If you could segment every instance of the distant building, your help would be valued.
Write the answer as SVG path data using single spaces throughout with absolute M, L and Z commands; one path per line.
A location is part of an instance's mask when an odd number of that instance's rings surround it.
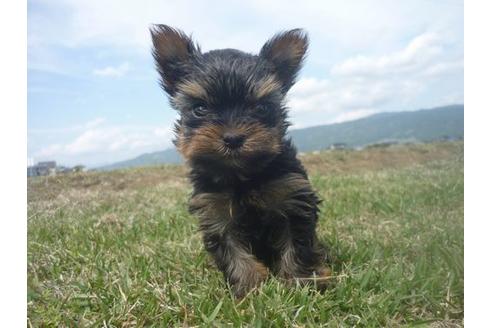
M 376 143 L 370 144 L 365 147 L 369 148 L 386 148 L 403 143 L 402 141 L 394 140 L 388 140 L 384 141 L 381 141 Z
M 349 148 L 347 147 L 349 146 L 345 143 L 334 143 L 328 148 L 331 150 L 341 150 Z
M 27 175 L 30 176 L 40 176 L 55 175 L 57 166 L 56 165 L 56 161 L 47 161 L 43 162 L 39 162 L 37 165 L 29 166 L 27 169 Z
M 72 170 L 74 172 L 86 172 L 87 170 L 85 166 L 83 165 L 77 165 L 73 167 Z
M 440 137 L 436 140 L 443 142 L 446 141 L 458 141 L 463 140 L 463 138 L 459 136 L 454 136 L 444 135 Z
M 63 166 L 58 166 L 56 167 L 56 171 L 57 175 L 59 173 L 64 174 L 72 172 L 72 168 Z
M 27 166 L 27 177 L 42 176 L 49 176 L 59 174 L 66 174 L 74 172 L 86 172 L 87 168 L 83 165 L 77 165 L 73 167 L 57 166 L 56 161 L 43 161 L 45 162 L 40 162 L 35 165 Z

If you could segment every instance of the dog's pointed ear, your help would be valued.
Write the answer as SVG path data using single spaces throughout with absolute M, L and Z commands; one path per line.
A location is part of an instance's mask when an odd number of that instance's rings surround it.
M 181 31 L 165 25 L 153 25 L 150 29 L 153 45 L 153 49 L 152 53 L 156 63 L 157 69 L 161 77 L 161 85 L 168 94 L 173 96 L 176 90 L 176 85 L 186 76 L 186 68 L 189 63 L 200 51 L 198 47 L 193 43 L 192 39 Z
M 265 43 L 260 52 L 260 56 L 273 64 L 276 74 L 283 86 L 283 91 L 287 92 L 294 83 L 297 75 L 302 65 L 309 43 L 307 34 L 301 29 L 296 29 L 278 34 Z

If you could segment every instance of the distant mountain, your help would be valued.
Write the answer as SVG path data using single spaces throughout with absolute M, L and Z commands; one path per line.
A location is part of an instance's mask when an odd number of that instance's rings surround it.
M 126 168 L 134 167 L 155 165 L 166 164 L 178 164 L 182 163 L 182 159 L 178 152 L 174 148 L 170 148 L 165 150 L 151 153 L 146 153 L 132 159 L 122 161 L 96 168 L 96 170 L 110 170 Z
M 376 114 L 357 120 L 334 124 L 318 126 L 290 131 L 294 143 L 301 152 L 325 149 L 336 143 L 343 143 L 350 147 L 364 146 L 376 143 L 391 141 L 430 141 L 438 139 L 462 139 L 464 135 L 464 105 L 453 105 L 416 111 L 398 112 L 389 112 Z
M 343 144 L 349 147 L 359 147 L 384 142 L 406 142 L 411 141 L 424 142 L 442 139 L 464 139 L 464 105 L 451 105 L 437 108 L 402 112 L 389 112 L 376 114 L 360 119 L 346 122 L 312 127 L 290 131 L 289 134 L 299 151 L 304 152 L 325 149 L 335 144 Z M 162 151 L 144 154 L 132 159 L 97 168 L 99 170 L 109 170 L 132 167 L 165 164 L 177 164 L 182 163 L 182 158 L 175 149 L 171 148 Z

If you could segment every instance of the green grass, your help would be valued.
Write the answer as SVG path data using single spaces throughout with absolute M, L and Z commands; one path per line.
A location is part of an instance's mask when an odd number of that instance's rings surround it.
M 28 326 L 191 326 L 317 327 L 388 326 L 413 325 L 450 327 L 463 325 L 463 143 L 443 143 L 417 146 L 402 146 L 353 152 L 327 152 L 302 157 L 311 173 L 311 181 L 323 200 L 318 231 L 321 239 L 330 247 L 333 260 L 333 286 L 323 294 L 304 288 L 288 288 L 272 276 L 259 290 L 236 302 L 202 247 L 196 219 L 186 212 L 186 203 L 190 190 L 183 167 L 156 167 L 100 173 L 87 173 L 29 180 L 28 188 Z

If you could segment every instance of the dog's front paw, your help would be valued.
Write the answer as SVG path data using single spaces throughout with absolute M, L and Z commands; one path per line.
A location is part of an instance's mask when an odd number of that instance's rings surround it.
M 321 266 L 315 270 L 311 271 L 311 274 L 307 273 L 306 270 L 299 270 L 298 272 L 286 271 L 281 271 L 278 276 L 283 279 L 288 285 L 299 285 L 303 286 L 307 285 L 314 286 L 318 290 L 322 291 L 326 289 L 329 285 L 331 278 L 331 272 L 330 268 L 325 266 Z
M 322 291 L 329 287 L 330 282 L 332 277 L 331 276 L 331 270 L 329 267 L 323 266 L 316 270 L 314 275 L 313 277 L 314 283 L 317 288 L 317 289 Z
M 262 264 L 256 261 L 253 265 L 245 267 L 240 268 L 240 270 L 235 270 L 235 275 L 234 279 L 231 279 L 231 287 L 235 297 L 239 299 L 243 298 L 246 295 L 252 290 L 260 286 L 263 281 L 265 281 L 268 276 L 268 269 Z

